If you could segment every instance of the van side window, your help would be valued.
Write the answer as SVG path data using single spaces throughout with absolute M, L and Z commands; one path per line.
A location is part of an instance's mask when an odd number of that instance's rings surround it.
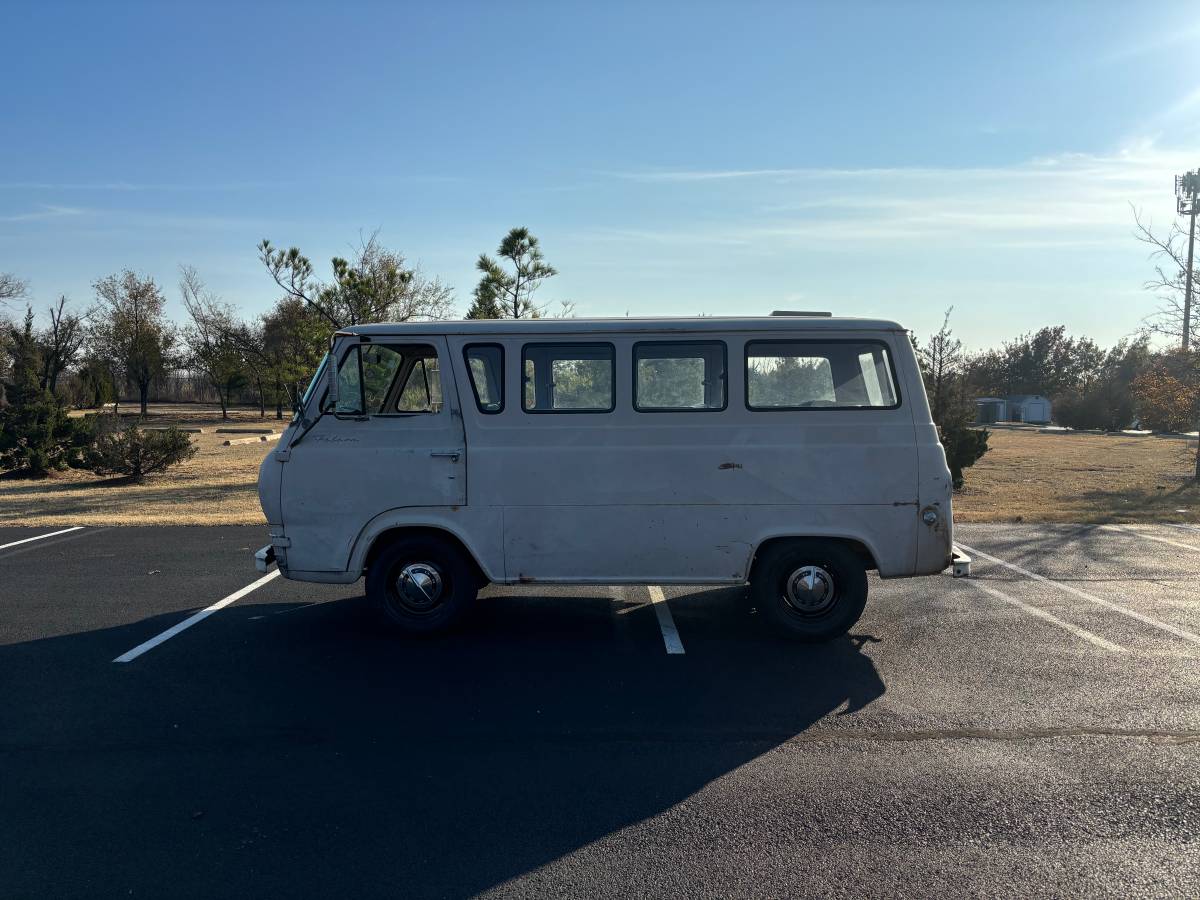
M 356 415 L 360 416 L 364 414 L 363 382 L 360 349 L 357 344 L 348 349 L 338 364 L 337 374 L 338 392 L 337 402 L 333 410 L 336 415 Z
M 368 414 L 378 414 L 384 412 L 389 391 L 403 362 L 403 357 L 397 348 L 379 344 L 360 345 L 361 371 L 365 409 Z
M 394 411 L 398 413 L 435 413 L 440 412 L 443 402 L 439 362 L 436 352 L 432 347 L 415 347 L 407 350 L 406 356 L 404 382 L 398 394 Z
M 831 341 L 757 341 L 746 344 L 746 402 L 749 409 L 831 409 L 896 408 L 899 403 L 890 357 L 883 342 Z
M 681 342 L 640 343 L 634 345 L 634 407 L 641 412 L 703 410 L 722 410 L 726 404 L 726 350 L 724 342 Z
M 492 414 L 502 412 L 504 407 L 503 387 L 504 349 L 500 344 L 475 344 L 464 347 L 464 356 L 477 406 L 481 413 Z
M 564 344 L 537 343 L 524 345 L 522 352 L 523 407 L 526 412 L 544 413 L 555 412 L 611 412 L 615 407 L 615 349 L 610 343 L 584 343 Z

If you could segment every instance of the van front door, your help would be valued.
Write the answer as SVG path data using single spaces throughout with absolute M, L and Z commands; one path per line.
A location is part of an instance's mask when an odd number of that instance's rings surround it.
M 339 344 L 338 393 L 337 410 L 329 409 L 303 438 L 284 451 L 282 514 L 284 533 L 289 541 L 289 568 L 299 571 L 340 572 L 346 569 L 354 542 L 366 524 L 382 513 L 402 507 L 442 507 L 466 504 L 466 451 L 463 425 L 444 337 L 415 340 L 378 339 Z

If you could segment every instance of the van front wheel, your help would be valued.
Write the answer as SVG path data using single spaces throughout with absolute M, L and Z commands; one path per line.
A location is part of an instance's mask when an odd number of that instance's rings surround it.
M 823 642 L 844 635 L 859 619 L 864 609 L 868 592 L 865 566 L 855 553 L 842 544 L 822 541 L 795 541 L 769 548 L 756 562 L 751 579 L 751 595 L 755 605 L 777 629 L 794 638 L 809 642 Z
M 398 538 L 374 560 L 367 573 L 366 588 L 368 596 L 381 610 L 389 624 L 398 629 L 411 633 L 428 634 L 447 630 L 458 620 L 477 595 L 477 581 L 470 562 L 454 547 L 445 542 L 426 537 Z

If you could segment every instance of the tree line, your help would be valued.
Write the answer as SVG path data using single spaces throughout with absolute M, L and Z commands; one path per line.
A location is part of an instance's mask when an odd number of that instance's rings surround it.
M 975 426 L 977 398 L 1032 394 L 1049 397 L 1055 423 L 1071 428 L 1116 431 L 1136 427 L 1157 431 L 1181 432 L 1195 429 L 1200 419 L 1200 352 L 1179 348 L 1153 349 L 1148 330 L 1105 349 L 1089 338 L 1070 336 L 1063 325 L 1048 327 L 1003 341 L 1000 347 L 969 354 L 952 332 L 949 309 L 939 330 L 922 342 L 914 338 L 934 421 L 939 424 L 957 484 L 961 484 L 961 470 L 986 453 L 986 436 Z M 1200 453 L 1196 475 L 1200 479 Z
M 71 309 L 64 295 L 49 307 L 40 325 L 23 280 L 13 273 L 0 273 L 0 311 L 12 311 L 25 302 L 24 316 L 14 322 L 0 315 L 0 469 L 41 477 L 53 469 L 80 467 L 138 478 L 186 458 L 192 452 L 185 434 L 151 432 L 117 419 L 122 399 L 133 396 L 143 417 L 156 389 L 181 373 L 204 380 L 227 419 L 230 405 L 250 397 L 264 418 L 272 407 L 277 418 L 296 403 L 327 348 L 331 331 L 361 323 L 448 319 L 454 314 L 454 292 L 437 278 L 430 278 L 373 235 L 361 239 L 348 257 L 333 257 L 328 278 L 319 277 L 311 260 L 297 248 L 279 249 L 264 239 L 257 248 L 261 263 L 282 294 L 266 313 L 251 319 L 208 288 L 196 267 L 181 265 L 177 290 L 187 318 L 180 324 L 166 315 L 167 295 L 155 279 L 128 269 L 99 279 L 93 285 L 93 302 L 83 310 Z M 483 253 L 477 263 L 481 278 L 467 316 L 471 318 L 539 317 L 549 310 L 533 296 L 541 284 L 556 273 L 544 260 L 537 238 L 524 228 L 514 228 L 501 240 L 496 259 Z M 84 420 L 68 415 L 68 408 L 110 408 L 113 415 Z M 572 304 L 562 301 L 558 313 L 570 314 Z
M 332 258 L 329 279 L 318 278 L 313 263 L 298 248 L 278 249 L 265 239 L 257 248 L 266 272 L 282 292 L 269 311 L 254 319 L 243 319 L 236 306 L 209 290 L 197 268 L 181 265 L 177 290 L 187 317 L 183 323 L 172 322 L 165 313 L 167 294 L 153 278 L 128 270 L 99 279 L 93 284 L 94 302 L 83 311 L 71 311 L 64 296 L 47 310 L 46 325 L 39 327 L 32 305 L 27 305 L 23 323 L 9 323 L 0 334 L 0 385 L 13 372 L 13 353 L 36 355 L 39 387 L 78 407 L 97 407 L 133 395 L 144 415 L 154 388 L 176 372 L 202 377 L 225 416 L 237 398 L 253 398 L 263 416 L 271 408 L 279 419 L 293 405 L 326 349 L 331 331 L 360 323 L 447 319 L 455 313 L 453 291 L 438 279 L 426 277 L 400 253 L 384 247 L 375 234 L 361 239 L 348 258 Z M 483 253 L 477 262 L 481 275 L 467 318 L 524 318 L 545 315 L 549 305 L 535 302 L 535 290 L 556 271 L 545 263 L 537 238 L 524 228 L 515 228 L 501 241 L 498 260 Z M 25 299 L 26 285 L 13 275 L 0 275 L 0 306 Z M 573 305 L 561 301 L 557 314 L 569 314 Z
M 1032 394 L 1046 396 L 1052 401 L 1054 422 L 1071 428 L 1116 431 L 1136 426 L 1157 431 L 1185 431 L 1194 429 L 1200 414 L 1200 354 L 1179 349 L 1154 349 L 1146 332 L 1105 349 L 1089 338 L 1070 336 L 1063 325 L 1048 327 L 1003 341 L 1000 347 L 973 353 L 965 352 L 951 330 L 948 310 L 941 329 L 923 343 L 915 342 L 925 368 L 926 387 L 935 416 L 955 403 L 974 402 L 976 398 Z
M 454 292 L 439 279 L 429 277 L 373 235 L 362 237 L 347 257 L 333 257 L 325 278 L 298 248 L 279 249 L 266 239 L 256 247 L 264 270 L 282 294 L 268 311 L 250 320 L 208 288 L 197 269 L 181 265 L 177 289 L 187 318 L 179 324 L 166 317 L 166 295 L 155 279 L 127 270 L 96 280 L 92 305 L 81 311 L 72 310 L 64 296 L 49 307 L 41 326 L 28 302 L 22 319 L 0 328 L 0 413 L 7 433 L 15 429 L 20 405 L 98 407 L 134 396 L 144 416 L 155 386 L 179 371 L 204 381 L 226 417 L 232 404 L 251 398 L 263 417 L 270 408 L 279 419 L 296 402 L 328 346 L 329 333 L 347 326 L 372 322 L 446 319 L 454 314 Z M 1053 401 L 1056 421 L 1071 427 L 1116 430 L 1135 424 L 1158 430 L 1187 430 L 1200 419 L 1200 357 L 1194 352 L 1151 349 L 1151 334 L 1178 336 L 1178 303 L 1169 302 L 1142 334 L 1104 349 L 1088 338 L 1068 335 L 1064 326 L 1048 327 L 1007 340 L 996 348 L 968 354 L 951 330 L 949 310 L 939 331 L 922 341 L 914 339 L 932 408 L 958 484 L 964 469 L 986 452 L 986 435 L 974 429 L 975 397 L 1041 393 Z M 532 318 L 573 313 L 570 301 L 542 301 L 538 291 L 558 272 L 546 261 L 536 236 L 521 226 L 505 234 L 494 256 L 482 253 L 475 264 L 479 275 L 466 318 Z M 19 308 L 28 288 L 16 275 L 0 273 L 0 307 Z M 1139 221 L 1139 237 L 1173 261 L 1181 252 L 1174 232 L 1161 242 Z M 1159 267 L 1148 287 L 1159 295 L 1179 290 L 1183 280 Z

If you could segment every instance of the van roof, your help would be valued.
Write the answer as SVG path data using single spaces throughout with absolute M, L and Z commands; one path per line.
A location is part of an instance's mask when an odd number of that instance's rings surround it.
M 761 317 L 682 317 L 636 318 L 632 317 L 452 320 L 368 324 L 344 327 L 339 333 L 365 335 L 410 334 L 486 334 L 515 333 L 520 334 L 666 332 L 704 332 L 839 331 L 904 332 L 904 328 L 892 321 L 849 317 L 765 316 Z

